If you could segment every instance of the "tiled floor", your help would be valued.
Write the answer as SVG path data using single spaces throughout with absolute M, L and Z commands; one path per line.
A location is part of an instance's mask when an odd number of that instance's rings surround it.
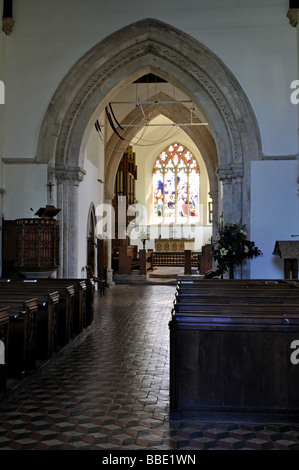
M 239 423 L 193 422 L 185 423 L 169 422 L 168 416 L 169 392 L 169 335 L 168 324 L 175 291 L 175 286 L 135 285 L 110 286 L 103 298 L 96 297 L 95 322 L 87 331 L 60 355 L 30 376 L 2 402 L 0 410 L 0 450 L 122 450 L 141 450 L 192 451 L 204 449 L 217 450 L 249 449 L 253 450 L 270 449 L 284 450 L 299 449 L 299 425 Z

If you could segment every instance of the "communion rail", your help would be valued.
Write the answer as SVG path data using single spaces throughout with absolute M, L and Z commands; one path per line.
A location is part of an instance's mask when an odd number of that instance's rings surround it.
M 185 252 L 153 252 L 153 266 L 185 266 Z M 191 253 L 191 266 L 196 267 L 198 267 L 199 263 L 199 258 L 200 254 L 198 253 Z

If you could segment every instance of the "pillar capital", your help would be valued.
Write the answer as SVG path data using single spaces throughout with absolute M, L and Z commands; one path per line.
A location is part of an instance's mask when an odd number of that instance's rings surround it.
M 216 173 L 217 174 L 219 179 L 223 184 L 227 184 L 231 183 L 235 180 L 240 180 L 243 178 L 244 172 L 243 164 L 232 164 L 234 165 L 230 165 L 218 166 Z
M 208 193 L 211 199 L 213 200 L 217 198 L 218 198 L 219 194 L 220 193 L 216 190 L 212 191 L 211 191 Z
M 299 13 L 299 8 L 289 8 L 289 9 L 286 16 L 288 17 L 290 25 L 293 27 L 296 27 L 298 23 Z
M 60 183 L 67 181 L 71 182 L 74 186 L 79 186 L 80 182 L 82 182 L 86 173 L 86 171 L 80 167 L 58 167 L 58 165 L 55 169 L 55 176 Z
M 216 170 L 216 173 L 220 181 L 224 184 L 226 184 L 231 183 L 233 176 L 233 172 L 231 167 L 227 166 L 218 166 Z

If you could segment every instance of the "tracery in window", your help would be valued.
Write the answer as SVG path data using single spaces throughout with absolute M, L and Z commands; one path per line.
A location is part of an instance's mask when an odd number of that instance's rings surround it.
M 200 170 L 196 159 L 189 149 L 178 143 L 173 143 L 164 150 L 157 158 L 153 168 L 153 223 L 194 223 L 199 222 L 199 200 Z

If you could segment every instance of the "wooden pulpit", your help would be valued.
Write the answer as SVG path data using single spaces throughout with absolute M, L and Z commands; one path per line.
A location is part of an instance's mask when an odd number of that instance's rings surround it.
M 281 257 L 284 261 L 284 279 L 298 279 L 298 269 L 299 247 L 299 241 L 276 241 L 274 250 L 273 254 Z
M 8 254 L 4 256 L 3 269 L 3 274 L 11 276 L 20 273 L 28 277 L 49 277 L 59 268 L 59 221 L 53 218 L 59 213 L 60 209 L 48 205 L 39 209 L 36 213 L 38 217 L 32 218 L 23 218 L 12 221 L 4 221 L 3 228 L 3 244 L 4 248 L 8 248 Z

